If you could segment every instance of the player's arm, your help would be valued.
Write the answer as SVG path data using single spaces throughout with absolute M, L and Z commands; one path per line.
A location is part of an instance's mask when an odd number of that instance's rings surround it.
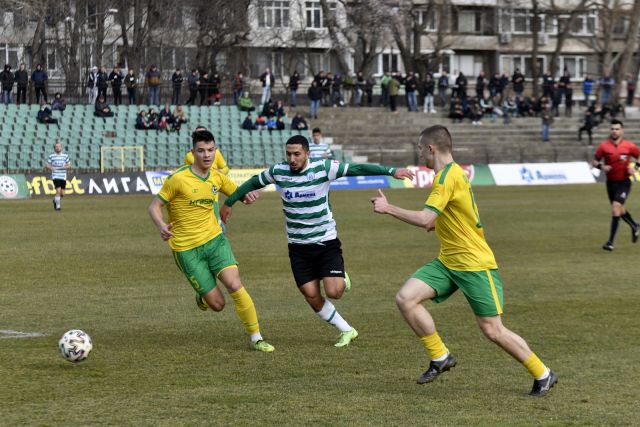
M 237 201 L 242 200 L 246 204 L 251 204 L 258 198 L 257 190 L 264 188 L 268 184 L 263 184 L 258 176 L 256 174 L 240 186 L 227 198 L 222 206 L 221 206 L 219 211 L 221 220 L 226 224 L 232 212 L 232 207 Z
M 403 168 L 396 168 L 379 165 L 362 163 L 363 164 L 354 163 L 349 164 L 341 164 L 344 168 L 345 173 L 341 176 L 375 176 L 380 175 L 393 176 L 394 178 L 401 179 L 407 178 L 412 179 L 415 175 L 410 171 Z
M 424 209 L 420 211 L 407 210 L 391 204 L 387 200 L 383 192 L 379 189 L 379 195 L 371 199 L 375 213 L 383 214 L 387 214 L 407 223 L 431 231 L 435 228 L 435 223 L 438 215 L 434 210 L 428 209 Z
M 53 169 L 54 169 L 52 165 L 48 160 L 45 164 L 45 168 L 49 170 L 53 171 Z
M 164 206 L 165 202 L 158 197 L 153 199 L 148 208 L 148 212 L 153 222 L 156 226 L 160 232 L 162 239 L 166 241 L 173 237 L 173 233 L 170 231 L 173 225 L 172 223 L 168 224 L 165 223 L 163 215 L 162 208 Z

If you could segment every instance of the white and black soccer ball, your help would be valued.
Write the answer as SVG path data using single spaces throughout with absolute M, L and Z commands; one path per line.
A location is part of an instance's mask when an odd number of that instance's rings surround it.
M 59 349 L 63 358 L 74 363 L 85 360 L 88 356 L 92 349 L 92 341 L 89 335 L 81 330 L 76 329 L 66 332 L 59 341 Z

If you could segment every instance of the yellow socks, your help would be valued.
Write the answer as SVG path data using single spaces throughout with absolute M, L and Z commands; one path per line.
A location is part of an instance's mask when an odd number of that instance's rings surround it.
M 532 352 L 531 356 L 524 361 L 523 364 L 535 379 L 541 379 L 545 378 L 548 374 L 548 370 L 538 357 Z
M 447 348 L 436 331 L 433 334 L 421 337 L 420 340 L 425 348 L 429 354 L 432 360 L 436 360 L 443 359 L 449 352 Z
M 237 291 L 230 294 L 233 300 L 236 313 L 243 323 L 247 332 L 252 335 L 259 334 L 259 325 L 256 311 L 252 299 L 244 287 L 242 287 Z

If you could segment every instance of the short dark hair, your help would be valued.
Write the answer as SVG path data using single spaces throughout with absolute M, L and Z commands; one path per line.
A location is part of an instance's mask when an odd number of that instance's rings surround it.
M 450 133 L 446 127 L 441 125 L 436 125 L 426 128 L 421 132 L 419 141 L 422 145 L 427 143 L 436 147 L 439 151 L 451 153 L 452 151 L 452 138 Z
M 612 121 L 611 119 L 610 125 L 619 125 L 623 128 L 624 127 L 623 122 L 617 119 L 613 119 Z
M 305 151 L 309 151 L 309 142 L 307 138 L 301 135 L 294 135 L 286 141 L 286 145 L 296 145 L 298 144 L 302 146 Z
M 203 141 L 207 142 L 212 141 L 215 143 L 215 139 L 213 135 L 210 131 L 206 130 L 199 130 L 201 131 L 196 131 L 192 133 L 192 144 L 195 148 L 195 145 L 199 142 Z
M 313 134 L 318 133 L 322 133 L 320 128 L 316 127 L 317 128 L 313 128 L 312 133 Z

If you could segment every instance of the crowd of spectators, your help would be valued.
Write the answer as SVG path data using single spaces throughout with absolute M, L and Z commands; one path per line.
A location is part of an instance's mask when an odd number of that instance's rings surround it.
M 182 125 L 188 122 L 183 107 L 178 104 L 172 112 L 169 102 L 161 109 L 158 113 L 154 107 L 149 108 L 149 110 L 141 110 L 138 114 L 136 118 L 135 128 L 139 130 L 152 130 L 170 132 L 179 132 Z

